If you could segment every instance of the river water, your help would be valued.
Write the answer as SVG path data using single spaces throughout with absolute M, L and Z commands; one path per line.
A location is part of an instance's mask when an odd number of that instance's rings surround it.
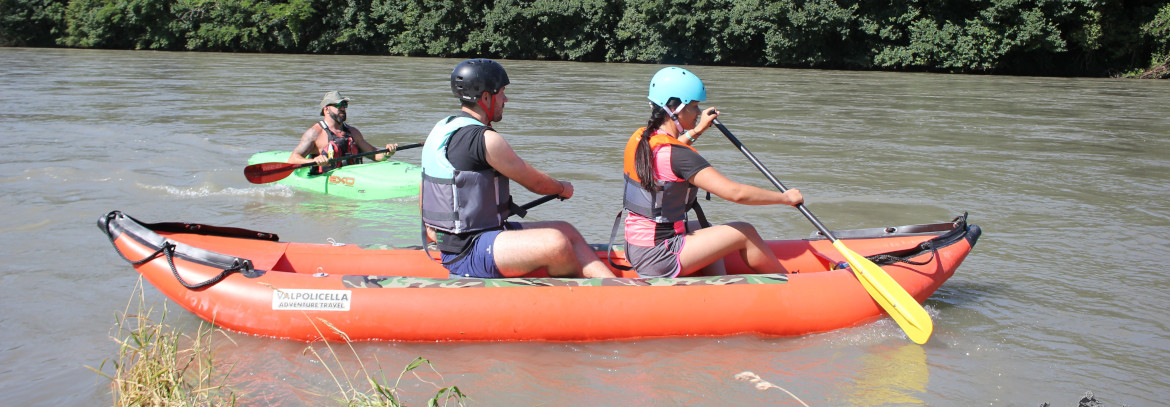
M 213 334 L 215 358 L 233 369 L 229 379 L 245 405 L 322 405 L 340 398 L 337 381 L 381 368 L 390 385 L 406 365 L 420 355 L 434 364 L 421 377 L 440 386 L 456 385 L 478 405 L 799 405 L 778 389 L 760 390 L 733 376 L 748 370 L 812 405 L 1074 405 L 1087 390 L 1109 406 L 1163 405 L 1170 397 L 1170 276 L 1170 81 L 851 72 L 695 66 L 724 122 L 788 187 L 802 189 L 810 209 L 833 230 L 946 221 L 966 211 L 985 234 L 958 273 L 924 304 L 935 320 L 934 336 L 925 346 L 911 344 L 889 318 L 854 328 L 796 338 L 744 336 L 585 343 L 363 343 L 336 347 L 340 368 L 318 358 L 328 347 L 224 332 Z M 317 119 L 316 106 L 324 92 L 337 89 L 352 98 L 348 118 L 375 144 L 422 141 L 434 122 L 457 108 L 446 81 L 457 59 L 189 53 L 0 48 L 0 98 L 10 115 L 0 146 L 0 201 L 9 213 L 0 219 L 0 326 L 0 392 L 6 405 L 92 406 L 110 404 L 109 381 L 86 367 L 112 372 L 114 322 L 134 296 L 138 275 L 113 250 L 94 222 L 107 211 L 120 210 L 145 222 L 180 221 L 237 226 L 277 233 L 286 241 L 402 246 L 418 243 L 416 200 L 369 202 L 338 201 L 273 184 L 253 186 L 241 174 L 252 153 L 293 147 L 300 133 Z M 644 124 L 649 112 L 644 96 L 655 65 L 503 61 L 512 80 L 505 120 L 496 126 L 524 159 L 553 176 L 575 182 L 576 197 L 532 209 L 528 220 L 565 219 L 576 225 L 590 241 L 604 242 L 620 202 L 620 151 L 631 131 Z M 712 220 L 749 220 L 768 238 L 803 238 L 815 228 L 789 207 L 747 207 L 716 200 L 703 206 Z M 696 146 L 731 179 L 769 188 L 767 181 L 713 128 Z M 423 405 L 436 388 L 407 374 L 401 387 L 407 405 Z M 194 336 L 199 320 L 171 303 L 165 321 Z M 168 301 L 149 285 L 144 291 L 146 305 L 160 312 Z M 416 150 L 399 153 L 398 159 L 418 163 Z M 519 203 L 537 197 L 520 190 Z

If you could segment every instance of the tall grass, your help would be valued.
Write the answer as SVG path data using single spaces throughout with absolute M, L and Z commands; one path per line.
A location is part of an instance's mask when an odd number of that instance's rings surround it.
M 112 406 L 129 406 L 234 406 L 241 403 L 241 398 L 230 385 L 228 379 L 235 365 L 221 363 L 213 359 L 213 336 L 220 335 L 231 341 L 227 333 L 202 321 L 193 336 L 179 331 L 166 323 L 167 309 L 165 303 L 157 321 L 152 319 L 153 307 L 146 307 L 141 276 L 124 311 L 117 317 L 114 332 L 110 337 L 120 346 L 116 358 L 103 360 L 97 368 L 86 366 L 111 381 Z M 324 341 L 327 352 L 320 353 L 310 344 L 309 349 L 325 368 L 338 387 L 341 396 L 335 398 L 339 405 L 356 407 L 375 406 L 404 407 L 397 389 L 408 372 L 417 379 L 438 389 L 433 397 L 428 400 L 428 406 L 452 405 L 463 406 L 468 397 L 456 386 L 442 387 L 419 376 L 414 370 L 425 365 L 442 377 L 428 359 L 418 357 L 402 370 L 392 386 L 386 385 L 388 379 L 380 368 L 372 373 L 358 357 L 359 369 L 351 376 L 346 370 L 332 344 Z M 346 335 L 325 321 L 320 320 L 345 339 L 344 343 L 354 355 L 359 355 Z M 107 364 L 112 364 L 113 374 L 103 371 Z M 336 366 L 330 368 L 329 360 L 334 361 Z
M 211 354 L 213 330 L 209 324 L 201 323 L 194 336 L 181 333 L 165 323 L 167 312 L 165 304 L 158 321 L 151 320 L 153 309 L 146 306 L 140 277 L 123 313 L 116 318 L 116 333 L 111 336 L 119 346 L 117 359 L 103 361 L 94 371 L 110 379 L 114 406 L 232 406 L 237 404 L 236 394 L 225 384 L 233 366 L 229 365 L 223 373 L 213 361 Z M 107 362 L 112 362 L 114 370 L 112 376 L 102 371 Z
M 370 387 L 368 391 L 359 391 L 342 364 L 338 363 L 340 378 L 326 362 L 326 359 L 341 360 L 333 346 L 328 342 L 324 342 L 328 354 L 322 355 L 312 345 L 307 350 L 315 355 L 326 369 L 343 395 L 339 401 L 345 406 L 356 407 L 377 406 L 400 407 L 404 406 L 400 400 L 397 389 L 404 376 L 409 372 L 418 380 L 438 388 L 437 392 L 428 402 L 428 406 L 438 406 L 441 399 L 443 407 L 452 402 L 459 406 L 463 406 L 467 396 L 456 386 L 442 387 L 419 376 L 414 370 L 424 364 L 442 378 L 441 374 L 434 368 L 430 361 L 422 357 L 418 357 L 404 368 L 399 374 L 393 386 L 384 385 L 387 379 L 381 369 L 377 370 L 382 376 L 377 380 L 367 369 L 364 363 L 358 357 L 359 371 L 354 377 L 363 376 Z M 343 342 L 352 354 L 359 355 L 348 335 L 324 319 L 317 319 L 343 338 Z M 314 324 L 320 334 L 320 328 Z

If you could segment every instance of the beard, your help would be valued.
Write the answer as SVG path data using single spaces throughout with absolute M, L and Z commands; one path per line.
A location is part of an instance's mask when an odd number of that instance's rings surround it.
M 346 114 L 345 112 L 342 112 L 338 113 L 331 113 L 329 114 L 330 116 L 335 122 L 340 123 L 344 123 L 346 120 Z
M 503 113 L 505 102 L 504 104 L 501 97 L 498 106 L 493 106 L 494 110 L 491 114 L 492 114 L 491 121 L 494 122 L 500 122 L 503 117 Z

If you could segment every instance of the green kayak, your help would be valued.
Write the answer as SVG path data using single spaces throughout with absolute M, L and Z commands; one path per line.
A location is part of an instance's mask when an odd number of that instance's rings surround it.
M 397 161 L 374 162 L 368 159 L 362 164 L 346 166 L 318 175 L 309 175 L 310 167 L 296 169 L 287 177 L 276 182 L 300 189 L 358 200 L 378 200 L 413 196 L 418 194 L 421 180 L 421 167 L 413 164 Z M 272 151 L 254 154 L 248 161 L 249 165 L 271 162 L 286 162 L 291 152 L 287 151 Z

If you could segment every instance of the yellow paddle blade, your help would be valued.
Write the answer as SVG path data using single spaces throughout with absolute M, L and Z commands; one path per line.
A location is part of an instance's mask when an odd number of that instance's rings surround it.
M 933 330 L 933 323 L 928 313 L 912 296 L 883 270 L 871 261 L 847 248 L 839 239 L 832 243 L 845 257 L 854 273 L 865 289 L 875 300 L 898 324 L 912 341 L 919 344 L 925 343 L 929 338 Z

